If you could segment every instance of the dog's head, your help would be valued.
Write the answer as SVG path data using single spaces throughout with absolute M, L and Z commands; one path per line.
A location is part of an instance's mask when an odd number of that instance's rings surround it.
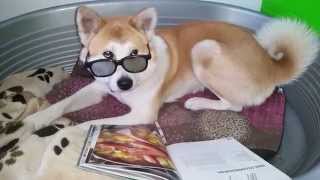
M 119 93 L 134 89 L 144 83 L 147 79 L 151 77 L 155 68 L 155 59 L 153 55 L 153 50 L 148 47 L 150 41 L 154 35 L 154 30 L 156 26 L 157 18 L 157 14 L 154 8 L 148 8 L 143 10 L 134 16 L 118 17 L 101 17 L 98 13 L 91 9 L 86 7 L 78 7 L 76 15 L 76 22 L 78 29 L 78 31 L 83 48 L 80 57 L 81 61 L 94 62 L 98 59 L 102 60 L 107 57 L 112 58 L 114 61 L 119 62 L 125 57 L 137 55 L 151 55 L 151 59 L 147 60 L 148 66 L 142 72 L 130 72 L 122 67 L 124 65 L 118 65 L 114 72 L 107 68 L 112 68 L 114 67 L 96 65 L 96 68 L 101 71 L 112 71 L 111 75 L 100 77 L 95 76 L 95 79 L 99 82 L 105 84 L 109 91 L 115 93 Z M 126 63 L 131 64 L 130 59 Z

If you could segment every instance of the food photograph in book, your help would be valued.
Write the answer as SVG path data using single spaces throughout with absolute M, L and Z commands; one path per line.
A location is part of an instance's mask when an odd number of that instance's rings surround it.
M 136 126 L 103 126 L 98 136 L 97 141 L 94 148 L 89 156 L 89 159 L 87 159 L 87 163 L 94 164 L 102 164 L 106 167 L 118 167 L 125 168 L 129 170 L 135 170 L 140 169 L 147 172 L 151 170 L 162 171 L 166 173 L 175 173 L 175 168 L 166 150 L 166 148 L 155 126 L 151 125 L 138 125 Z

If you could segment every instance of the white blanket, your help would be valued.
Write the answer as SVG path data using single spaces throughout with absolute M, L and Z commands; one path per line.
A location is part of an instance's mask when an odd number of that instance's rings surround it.
M 3 180 L 93 180 L 102 180 L 117 179 L 114 177 L 108 176 L 104 176 L 94 173 L 87 172 L 78 168 L 77 163 L 87 132 L 73 126 L 68 119 L 64 118 L 60 119 L 50 126 L 34 132 L 26 126 L 24 121 L 25 117 L 42 109 L 48 107 L 48 102 L 41 97 L 52 89 L 53 85 L 59 82 L 69 75 L 60 68 L 56 68 L 46 69 L 42 68 L 37 70 L 25 72 L 10 76 L 1 83 L 0 90 L 0 179 Z

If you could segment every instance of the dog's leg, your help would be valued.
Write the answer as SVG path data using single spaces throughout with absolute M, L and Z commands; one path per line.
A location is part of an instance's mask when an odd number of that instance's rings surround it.
M 112 117 L 113 118 L 108 118 L 93 120 L 82 123 L 76 126 L 79 128 L 86 130 L 92 125 L 131 125 L 146 124 L 150 124 L 154 122 L 155 121 L 157 117 L 157 113 L 150 113 L 146 112 L 144 113 L 131 111 L 131 112 L 122 116 Z
M 48 107 L 48 108 L 36 113 L 29 116 L 24 120 L 26 124 L 33 126 L 34 130 L 37 130 L 43 127 L 48 125 L 55 120 L 62 116 L 66 113 L 72 112 L 98 103 L 102 100 L 103 96 L 107 94 L 106 93 L 105 87 L 95 82 L 94 82 L 90 84 L 81 89 L 74 94 Z
M 198 97 L 188 99 L 185 103 L 185 108 L 192 110 L 211 109 L 220 110 L 224 110 L 241 111 L 243 107 L 238 105 L 233 104 L 218 93 L 214 91 L 214 87 L 218 86 L 222 87 L 226 87 L 224 83 L 228 83 L 212 74 L 217 72 L 211 72 L 213 66 L 213 71 L 216 66 L 222 67 L 224 58 L 223 55 L 221 44 L 214 40 L 203 40 L 196 44 L 192 49 L 191 55 L 192 57 L 192 63 L 194 74 L 199 81 L 205 86 L 218 96 L 220 100 L 214 100 L 206 98 L 202 98 Z
M 210 99 L 206 98 L 198 97 L 188 99 L 185 103 L 185 108 L 192 110 L 212 109 L 219 110 L 224 110 L 241 111 L 242 109 L 242 107 L 233 105 L 226 100 L 225 99 L 215 100 Z
M 154 101 L 150 100 L 144 100 L 145 104 L 153 104 L 153 106 L 147 106 L 141 109 L 141 104 L 138 100 L 134 100 L 134 101 L 135 102 L 130 105 L 131 109 L 131 111 L 125 115 L 108 118 L 93 120 L 82 123 L 76 126 L 82 129 L 87 129 L 92 125 L 131 125 L 146 124 L 150 124 L 157 120 L 160 104 L 155 103 L 151 103 Z

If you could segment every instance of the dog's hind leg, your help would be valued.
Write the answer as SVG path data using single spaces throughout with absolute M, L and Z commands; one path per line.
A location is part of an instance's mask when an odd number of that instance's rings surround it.
M 223 97 L 223 93 L 217 92 L 214 87 L 219 86 L 219 89 L 225 89 L 222 87 L 229 87 L 230 82 L 226 82 L 222 79 L 219 79 L 221 75 L 217 72 L 211 72 L 218 68 L 224 67 L 223 61 L 224 59 L 221 44 L 214 40 L 204 40 L 194 45 L 191 54 L 192 58 L 192 62 L 193 70 L 194 74 L 199 81 L 219 97 L 219 100 L 214 100 L 206 98 L 198 97 L 190 98 L 185 102 L 185 106 L 187 109 L 194 110 L 208 109 L 223 110 L 241 111 L 243 106 L 232 103 Z M 226 91 L 230 91 L 230 88 L 225 88 Z M 227 71 L 222 74 L 228 73 Z M 211 67 L 214 66 L 214 68 Z
M 188 99 L 185 103 L 185 108 L 192 110 L 212 109 L 219 110 L 226 110 L 237 111 L 241 111 L 243 107 L 239 106 L 233 105 L 231 103 L 224 99 L 216 100 L 214 100 L 206 98 L 198 97 Z

